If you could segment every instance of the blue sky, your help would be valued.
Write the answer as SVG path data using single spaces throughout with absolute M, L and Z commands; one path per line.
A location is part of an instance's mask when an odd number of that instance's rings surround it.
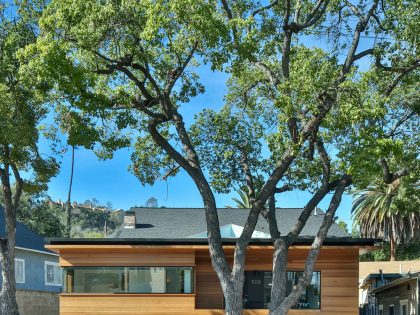
M 127 149 L 119 150 L 111 160 L 99 161 L 93 152 L 78 148 L 76 152 L 72 199 L 79 202 L 94 198 L 103 203 L 111 202 L 114 208 L 121 208 L 126 210 L 133 206 L 144 204 L 147 199 L 151 197 L 157 198 L 160 206 L 173 207 L 202 207 L 201 198 L 193 182 L 186 173 L 180 172 L 175 178 L 171 178 L 167 181 L 159 181 L 153 186 L 142 186 L 135 176 L 128 172 L 131 151 Z M 218 109 L 223 103 L 223 97 L 226 91 L 226 85 L 227 75 L 220 72 L 214 72 L 203 66 L 200 70 L 201 81 L 207 89 L 205 93 L 193 99 L 191 103 L 183 105 L 181 111 L 187 124 L 191 123 L 195 114 L 205 108 Z M 55 200 L 60 199 L 65 201 L 69 183 L 71 155 L 69 151 L 62 157 L 62 167 L 58 176 L 53 178 L 49 186 L 48 194 Z M 303 207 L 311 196 L 308 192 L 293 192 L 285 193 L 277 197 L 277 207 Z M 345 196 L 338 212 L 338 216 L 350 225 L 351 197 Z M 217 195 L 216 199 L 219 207 L 234 205 L 232 201 L 233 194 L 227 195 Z M 319 205 L 323 210 L 328 207 L 329 198 L 327 198 Z

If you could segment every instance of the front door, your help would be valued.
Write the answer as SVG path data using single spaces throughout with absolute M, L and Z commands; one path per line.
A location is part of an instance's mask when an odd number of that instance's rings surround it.
M 265 305 L 264 296 L 264 272 L 252 271 L 246 273 L 246 277 L 244 287 L 244 303 L 245 309 L 263 309 Z

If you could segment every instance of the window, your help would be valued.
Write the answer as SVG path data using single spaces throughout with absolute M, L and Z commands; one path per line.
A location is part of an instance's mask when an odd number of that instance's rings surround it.
M 400 315 L 409 315 L 408 303 L 408 299 L 403 299 L 405 300 L 400 300 Z
M 193 271 L 192 267 L 78 267 L 74 268 L 65 268 L 65 292 L 70 293 L 114 293 L 118 294 L 131 293 L 147 294 L 160 293 L 184 293 L 186 294 L 193 293 Z
M 61 269 L 58 263 L 54 262 L 45 261 L 44 270 L 45 268 L 44 274 L 45 272 L 45 283 L 46 285 L 57 286 L 61 286 L 62 284 L 62 276 Z
M 253 271 L 245 272 L 244 297 L 244 309 L 257 309 L 270 308 L 271 300 L 272 272 Z M 308 286 L 305 293 L 300 298 L 298 303 L 292 308 L 297 309 L 320 309 L 320 272 L 314 272 L 312 278 L 311 282 Z M 297 282 L 299 278 L 303 273 L 301 272 L 291 271 L 287 273 L 287 295 L 291 292 L 293 287 Z
M 393 305 L 389 305 L 388 310 L 389 315 L 395 315 L 395 306 Z
M 379 305 L 378 310 L 378 315 L 383 315 L 383 305 Z
M 25 283 L 25 259 L 15 258 L 15 279 L 16 283 Z

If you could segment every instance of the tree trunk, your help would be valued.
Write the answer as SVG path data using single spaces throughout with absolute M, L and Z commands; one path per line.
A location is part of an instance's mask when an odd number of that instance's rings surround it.
M 71 217 L 72 213 L 71 198 L 72 187 L 74 170 L 74 164 L 75 148 L 76 147 L 72 146 L 71 166 L 70 182 L 69 185 L 68 196 L 66 204 L 66 227 L 65 236 L 69 238 L 71 237 Z
M 390 261 L 396 261 L 396 243 L 394 238 L 393 235 L 390 235 Z
M 19 315 L 18 306 L 16 300 L 15 268 L 14 257 L 15 257 L 14 242 L 9 236 L 8 239 L 1 239 L 1 251 L 2 257 L 1 261 L 2 275 L 2 286 L 0 294 L 1 300 L 1 314 L 8 315 Z
M 19 315 L 18 306 L 16 300 L 15 264 L 15 254 L 16 232 L 16 210 L 13 205 L 12 198 L 12 193 L 9 179 L 8 170 L 6 167 L 6 171 L 2 175 L 2 179 L 4 200 L 5 232 L 5 238 L 0 240 L 2 279 L 2 285 L 0 293 L 1 307 L 1 314 L 8 315 Z
M 225 299 L 225 314 L 228 315 L 242 315 L 243 307 L 243 280 L 238 279 L 234 281 L 223 290 Z
M 274 244 L 273 265 L 272 285 L 271 294 L 271 302 L 270 311 L 272 312 L 278 308 L 283 302 L 286 297 L 287 281 L 287 271 L 288 249 L 287 239 L 281 238 L 276 240 Z

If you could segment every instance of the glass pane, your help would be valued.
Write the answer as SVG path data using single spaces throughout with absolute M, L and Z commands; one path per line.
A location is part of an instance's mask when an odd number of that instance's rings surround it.
M 314 272 L 312 276 L 311 282 L 308 286 L 305 293 L 301 296 L 298 303 L 294 308 L 297 309 L 320 309 L 320 272 Z M 287 293 L 289 294 L 295 284 L 297 284 L 298 280 L 303 274 L 303 272 L 288 272 L 288 276 Z
M 73 271 L 73 288 L 72 292 L 79 293 L 121 293 L 125 292 L 125 275 L 124 268 L 74 268 Z
M 65 292 L 70 293 L 137 293 L 141 294 L 156 293 L 193 293 L 193 269 L 190 267 L 82 267 L 78 268 L 66 268 L 64 273 L 65 285 Z
M 167 267 L 166 270 L 166 293 L 192 293 L 192 282 L 193 284 L 192 269 L 190 268 Z
M 128 268 L 128 293 L 165 293 L 165 269 L 161 267 L 154 267 L 152 268 L 145 267 L 141 268 Z
M 254 308 L 261 308 L 260 306 L 256 307 L 253 305 L 264 305 L 264 308 L 269 308 L 271 303 L 272 272 L 263 272 L 253 271 L 251 272 L 246 272 L 247 280 L 251 275 L 256 278 L 257 274 L 261 274 L 261 279 L 263 279 L 263 297 L 258 298 L 259 303 L 255 303 L 256 296 L 252 289 L 248 284 L 249 281 L 245 281 L 244 288 L 244 302 L 245 308 L 251 309 Z M 320 272 L 314 272 L 312 278 L 311 282 L 308 286 L 306 292 L 300 297 L 298 304 L 293 308 L 298 309 L 320 309 Z M 299 278 L 303 273 L 301 272 L 288 272 L 286 285 L 287 293 L 288 294 L 292 291 L 293 287 L 297 282 Z M 253 301 L 254 303 L 249 303 L 249 301 Z

